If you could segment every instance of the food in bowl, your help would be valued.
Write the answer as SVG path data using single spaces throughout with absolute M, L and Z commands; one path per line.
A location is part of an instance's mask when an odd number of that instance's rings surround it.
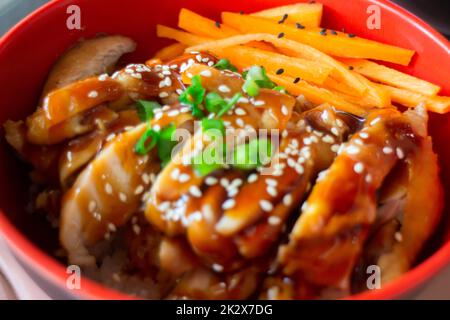
M 367 267 L 379 266 L 383 284 L 410 270 L 440 219 L 443 202 L 438 163 L 427 130 L 428 112 L 447 113 L 450 107 L 450 97 L 438 96 L 440 87 L 390 68 L 372 60 L 408 65 L 415 52 L 320 27 L 322 8 L 321 4 L 300 4 L 251 14 L 223 13 L 221 24 L 183 8 L 178 21 L 182 31 L 158 25 L 158 36 L 177 40 L 146 62 L 120 66 L 119 57 L 136 49 L 133 40 L 122 36 L 104 36 L 80 42 L 60 58 L 49 75 L 36 111 L 24 121 L 9 121 L 4 125 L 8 142 L 32 168 L 33 211 L 44 213 L 60 232 L 60 242 L 69 263 L 82 266 L 85 274 L 121 291 L 149 298 L 246 299 L 251 298 L 278 299 L 337 298 L 366 289 Z

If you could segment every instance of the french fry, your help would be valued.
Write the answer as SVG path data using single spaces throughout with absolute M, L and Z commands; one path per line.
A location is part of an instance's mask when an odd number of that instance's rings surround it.
M 211 49 L 211 52 L 221 57 L 229 59 L 231 63 L 242 69 L 254 65 L 259 65 L 264 66 L 267 71 L 271 73 L 275 73 L 281 69 L 287 75 L 294 77 L 301 77 L 301 78 L 316 84 L 323 84 L 333 70 L 331 67 L 315 62 L 298 58 L 290 57 L 280 54 L 242 46 L 233 46 L 235 47 Z
M 292 94 L 297 95 L 303 95 L 305 98 L 313 103 L 318 104 L 328 103 L 338 109 L 344 111 L 363 117 L 368 114 L 368 109 L 358 105 L 354 104 L 343 99 L 329 90 L 311 85 L 305 81 L 301 80 L 295 84 L 293 78 L 285 76 L 281 76 L 273 74 L 267 74 L 274 82 L 283 87 Z
M 407 90 L 384 85 L 378 85 L 380 86 L 390 93 L 392 101 L 401 105 L 408 107 L 415 107 L 419 105 L 419 104 L 423 104 L 427 110 L 438 113 L 442 114 L 446 113 L 450 111 L 450 97 L 444 96 L 435 96 L 431 97 Z
M 180 31 L 176 29 L 161 25 L 157 25 L 157 37 L 172 39 L 189 46 L 197 45 L 206 42 L 212 41 L 212 39 L 191 34 L 187 32 Z
M 290 24 L 300 23 L 304 26 L 311 27 L 320 27 L 323 10 L 323 5 L 318 3 L 297 3 L 299 4 L 287 5 L 261 11 L 251 14 L 253 16 L 265 18 L 270 19 L 277 22 L 282 20 L 284 15 L 287 14 L 287 18 L 283 22 Z
M 340 62 L 310 46 L 302 44 L 292 40 L 284 39 L 280 39 L 270 34 L 249 34 L 245 35 L 240 35 L 218 40 L 188 48 L 189 51 L 202 51 L 211 50 L 214 48 L 229 47 L 244 44 L 250 41 L 264 41 L 272 44 L 277 50 L 290 56 L 296 57 L 323 63 L 335 69 L 334 72 L 339 80 L 350 89 L 359 95 L 363 95 L 367 90 L 366 85 L 359 80 L 353 73 Z
M 440 87 L 431 83 L 388 67 L 378 64 L 374 62 L 362 59 L 342 59 L 340 60 L 348 66 L 352 66 L 356 72 L 357 72 L 372 80 L 396 87 L 412 91 L 425 95 L 434 96 L 440 91 Z
M 200 15 L 187 9 L 183 8 L 180 12 L 179 16 L 178 27 L 191 33 L 202 36 L 215 39 L 220 38 L 224 38 L 232 36 L 238 34 L 238 31 L 228 26 L 218 24 L 219 23 L 207 18 Z
M 185 44 L 179 43 L 175 43 L 173 44 L 165 47 L 161 49 L 154 55 L 154 59 L 159 59 L 163 61 L 171 60 L 184 53 L 184 49 L 185 50 L 187 46 Z
M 268 33 L 276 35 L 283 33 L 285 37 L 311 46 L 327 54 L 339 57 L 350 58 L 359 58 L 374 59 L 391 62 L 403 65 L 408 65 L 414 53 L 414 51 L 401 48 L 357 37 L 350 37 L 345 34 L 336 32 L 336 35 L 329 34 L 325 37 L 318 28 L 311 28 L 299 29 L 289 25 L 275 23 L 267 19 L 246 15 L 223 12 L 222 17 L 224 24 L 238 30 L 242 33 Z

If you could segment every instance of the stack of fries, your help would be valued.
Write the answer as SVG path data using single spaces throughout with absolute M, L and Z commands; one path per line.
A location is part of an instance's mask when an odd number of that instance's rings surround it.
M 222 12 L 222 23 L 206 18 L 187 9 L 180 10 L 178 25 L 183 31 L 161 25 L 157 25 L 157 33 L 159 37 L 172 39 L 178 42 L 160 50 L 155 56 L 156 59 L 169 60 L 185 52 L 199 51 L 211 53 L 221 58 L 225 58 L 242 71 L 254 65 L 262 65 L 272 80 L 294 95 L 302 95 L 314 104 L 328 103 L 344 111 L 363 116 L 373 107 L 384 108 L 394 106 L 415 107 L 423 104 L 427 110 L 442 114 L 450 111 L 450 97 L 439 96 L 440 87 L 431 83 L 380 64 L 386 62 L 407 66 L 415 53 L 414 51 L 358 37 L 352 34 L 321 28 L 323 5 L 316 3 L 300 3 L 275 8 L 250 14 Z

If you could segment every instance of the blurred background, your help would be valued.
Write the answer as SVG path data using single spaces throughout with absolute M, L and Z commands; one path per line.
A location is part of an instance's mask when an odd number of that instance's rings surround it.
M 399 4 L 431 24 L 448 38 L 450 38 L 450 0 L 396 0 L 392 1 Z M 50 0 L 0 0 L 0 35 L 2 35 L 21 18 L 41 5 L 49 1 Z M 343 2 L 348 0 L 342 0 Z
M 17 263 L 0 237 L 0 300 L 5 299 L 48 299 L 47 293 L 49 289 L 39 287 Z M 450 0 L 393 0 L 395 2 L 404 7 L 432 25 L 443 34 L 450 39 Z M 0 0 L 0 37 L 23 17 L 49 0 Z M 450 299 L 450 266 L 410 297 L 408 298 L 423 299 Z M 9 278 L 16 279 L 14 288 L 2 272 L 6 273 L 8 269 Z M 348 0 L 342 0 L 343 3 Z

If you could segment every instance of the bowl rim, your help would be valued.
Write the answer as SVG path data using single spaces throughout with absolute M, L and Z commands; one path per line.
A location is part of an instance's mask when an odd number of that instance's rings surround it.
M 65 266 L 31 242 L 26 236 L 19 231 L 7 217 L 5 213 L 0 208 L 0 236 L 3 236 L 15 255 L 26 264 L 32 266 L 37 273 L 57 287 L 61 288 L 65 286 L 68 274 L 66 273 Z M 399 298 L 421 285 L 442 270 L 444 266 L 450 264 L 450 239 L 436 250 L 432 255 L 400 277 L 384 285 L 382 289 L 367 291 L 343 298 L 347 300 L 386 299 Z M 423 34 L 433 40 L 436 45 L 445 50 L 450 51 L 450 44 L 447 39 L 424 21 L 400 6 L 388 0 L 361 0 L 376 4 L 392 13 L 398 18 L 416 26 Z M 86 299 L 128 300 L 137 298 L 103 285 L 82 275 L 82 284 L 80 289 L 71 291 L 75 297 Z M 0 38 L 0 51 L 7 45 L 8 41 L 21 32 L 26 32 L 27 26 L 31 24 L 44 12 L 51 10 L 65 0 L 52 0 L 37 9 L 25 17 Z

